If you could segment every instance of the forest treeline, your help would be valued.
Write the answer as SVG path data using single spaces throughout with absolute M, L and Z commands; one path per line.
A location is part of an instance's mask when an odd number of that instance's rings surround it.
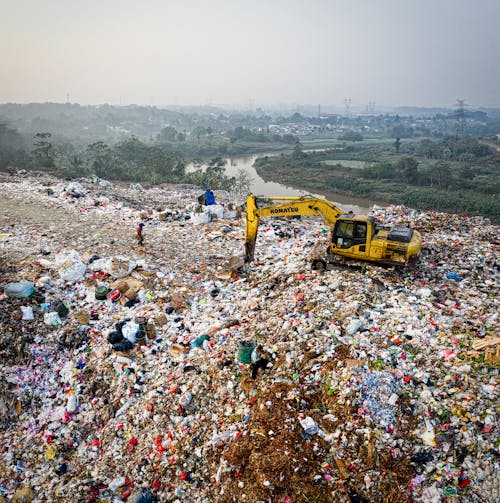
M 0 123 L 0 169 L 27 169 L 44 170 L 63 177 L 82 177 L 95 176 L 112 180 L 120 180 L 152 184 L 165 183 L 190 183 L 219 189 L 248 190 L 249 176 L 242 171 L 235 177 L 226 177 L 225 172 L 225 162 L 222 156 L 241 155 L 247 152 L 285 148 L 297 142 L 297 137 L 290 135 L 280 135 L 254 132 L 240 126 L 228 131 L 227 139 L 215 141 L 210 127 L 195 127 L 188 137 L 171 126 L 164 127 L 152 142 L 142 141 L 133 136 L 111 143 L 97 141 L 84 146 L 67 141 L 57 141 L 50 132 L 41 132 L 35 133 L 30 144 L 16 129 Z M 193 162 L 206 167 L 187 171 L 186 165 Z

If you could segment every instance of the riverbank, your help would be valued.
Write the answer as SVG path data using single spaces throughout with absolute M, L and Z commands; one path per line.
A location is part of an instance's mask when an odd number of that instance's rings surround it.
M 298 158 L 293 155 L 268 156 L 257 158 L 255 162 L 255 170 L 264 180 L 277 182 L 330 197 L 339 199 L 339 194 L 352 202 L 355 198 L 377 204 L 399 204 L 422 210 L 442 211 L 464 215 L 479 215 L 489 218 L 496 223 L 500 223 L 500 200 L 497 194 L 490 193 L 479 184 L 465 188 L 453 189 L 449 186 L 441 187 L 440 185 L 422 186 L 410 183 L 410 179 L 404 180 L 399 167 L 389 164 L 385 166 L 359 165 L 346 166 L 339 160 L 328 162 L 329 152 L 304 153 Z M 443 166 L 429 167 L 432 176 L 439 180 L 439 169 L 444 170 Z M 387 174 L 379 175 L 384 170 L 388 170 Z

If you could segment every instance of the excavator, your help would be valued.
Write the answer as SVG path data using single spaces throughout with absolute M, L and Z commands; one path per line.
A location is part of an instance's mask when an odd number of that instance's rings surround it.
M 419 232 L 411 228 L 403 226 L 387 226 L 379 225 L 374 217 L 345 212 L 333 203 L 325 199 L 312 196 L 258 197 L 250 193 L 246 202 L 246 219 L 245 262 L 253 262 L 260 217 L 298 217 L 307 215 L 320 216 L 331 230 L 331 239 L 325 253 L 316 251 L 312 259 L 312 269 L 329 269 L 348 264 L 353 261 L 370 262 L 402 267 L 418 261 L 421 249 L 421 236 Z M 258 199 L 264 200 L 265 206 L 258 206 Z

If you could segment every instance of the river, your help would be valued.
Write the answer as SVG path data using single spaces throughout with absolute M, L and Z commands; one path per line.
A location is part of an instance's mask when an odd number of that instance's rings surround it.
M 267 182 L 258 175 L 253 165 L 257 157 L 277 155 L 276 153 L 259 153 L 261 154 L 230 158 L 226 158 L 225 173 L 228 176 L 237 176 L 240 169 L 245 170 L 251 179 L 250 190 L 253 194 L 261 196 L 293 196 L 310 194 L 310 192 L 287 186 L 274 182 Z M 323 197 L 333 202 L 347 211 L 352 211 L 356 213 L 366 214 L 376 202 L 361 198 L 355 198 L 348 196 L 344 196 L 326 191 L 314 195 Z M 197 169 L 192 163 L 187 166 L 188 171 Z

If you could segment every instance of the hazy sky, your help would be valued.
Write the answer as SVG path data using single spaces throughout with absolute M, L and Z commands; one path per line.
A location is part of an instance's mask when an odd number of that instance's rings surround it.
M 67 100 L 84 104 L 111 104 L 188 105 L 217 104 L 265 106 L 276 104 L 306 104 L 343 105 L 346 98 L 351 98 L 352 108 L 365 107 L 371 100 L 379 106 L 417 105 L 422 106 L 453 106 L 459 97 L 471 106 L 500 106 L 500 0 L 78 0 L 0 0 L 0 102 L 63 102 Z

